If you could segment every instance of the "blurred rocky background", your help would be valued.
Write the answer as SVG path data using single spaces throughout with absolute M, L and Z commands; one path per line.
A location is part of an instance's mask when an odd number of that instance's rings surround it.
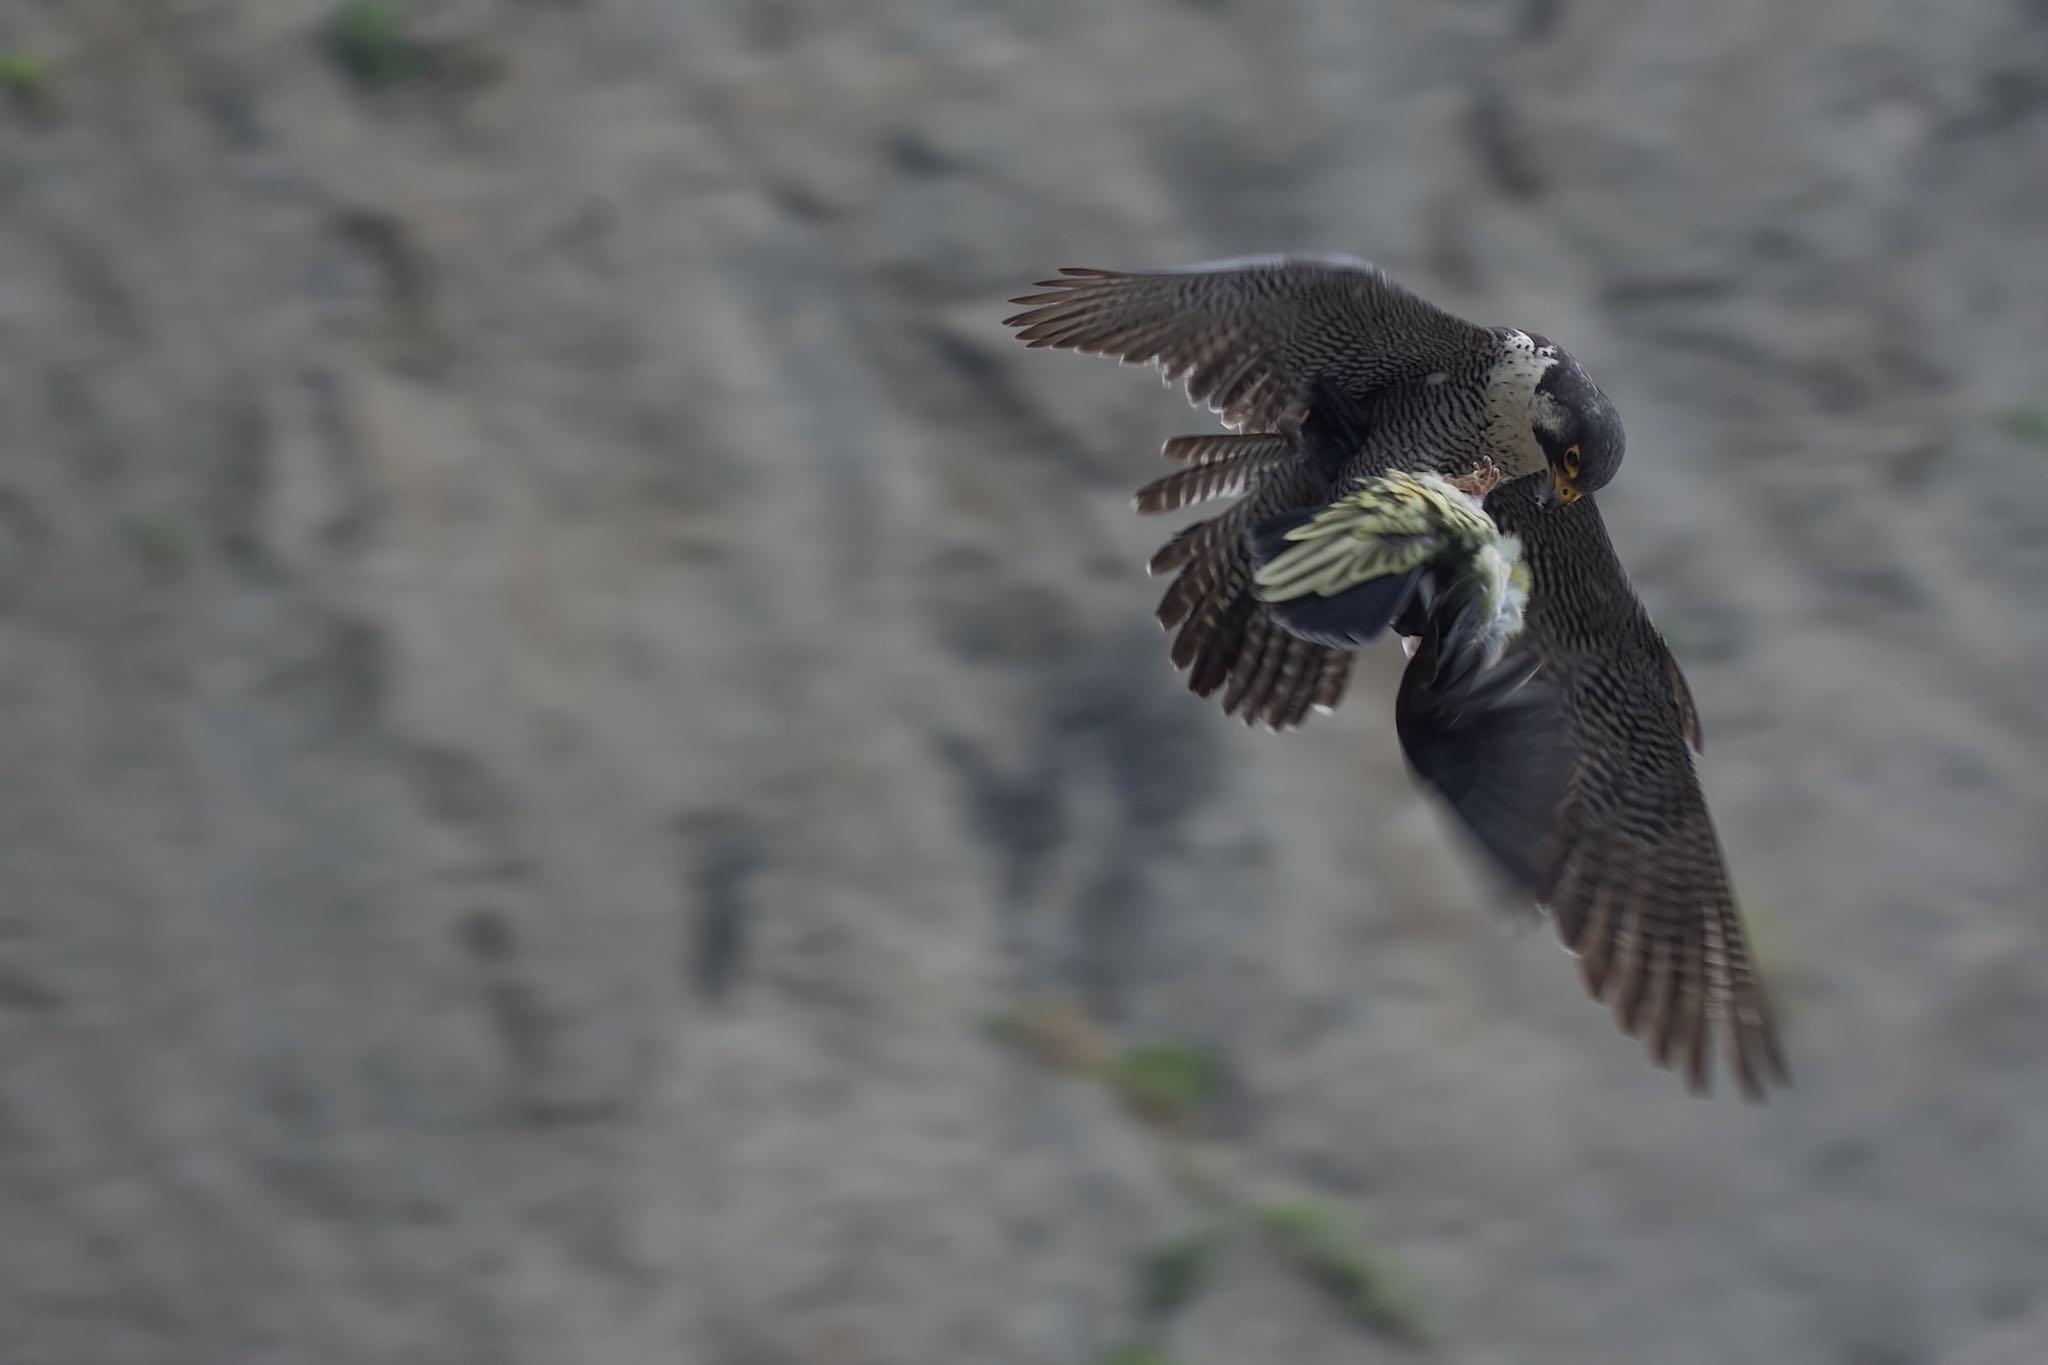
M 3 0 L 0 36 L 0 1349 L 5 1365 L 937 1365 L 1196 1365 L 1360 1361 L 2039 1365 L 2048 1334 L 2048 6 L 2037 0 L 419 0 Z M 1140 565 L 1168 529 L 1127 513 L 1161 438 L 1210 425 L 1144 373 L 1015 346 L 1002 301 L 1060 264 L 1140 267 L 1291 247 L 1358 251 L 1461 310 L 1562 338 L 1623 406 L 1630 460 L 1603 503 L 1634 578 L 1688 670 L 1706 722 L 1705 783 L 1785 1017 L 1797 1086 L 1766 1109 L 1689 1097 L 1588 1003 L 1547 927 L 1516 930 L 1401 767 L 1388 716 L 1398 650 L 1373 656 L 1341 713 L 1283 738 L 1247 731 L 1180 691 Z

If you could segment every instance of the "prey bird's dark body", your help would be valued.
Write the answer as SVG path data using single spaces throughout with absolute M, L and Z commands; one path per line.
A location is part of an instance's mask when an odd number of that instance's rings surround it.
M 1503 872 L 1551 913 L 1594 998 L 1609 1000 L 1623 1029 L 1646 1040 L 1657 1064 L 1681 1066 L 1692 1089 L 1706 1089 L 1715 1036 L 1724 1040 L 1739 1089 L 1753 1099 L 1788 1072 L 1687 747 L 1699 748 L 1699 721 L 1682 674 L 1628 583 L 1591 497 L 1621 466 L 1625 438 L 1614 406 L 1575 359 L 1538 334 L 1468 322 L 1402 288 L 1369 263 L 1340 256 L 1268 256 L 1142 274 L 1072 269 L 1016 301 L 1029 307 L 1007 320 L 1025 342 L 1155 365 L 1236 433 L 1173 439 L 1163 452 L 1188 466 L 1140 491 L 1139 511 L 1170 511 L 1229 496 L 1238 502 L 1183 531 L 1151 560 L 1153 573 L 1175 575 L 1157 610 L 1193 692 L 1221 695 L 1224 712 L 1283 729 L 1339 702 L 1350 677 L 1350 640 L 1369 639 L 1387 623 L 1375 619 L 1334 631 L 1319 607 L 1314 640 L 1291 632 L 1255 581 L 1278 544 L 1271 531 L 1336 505 L 1363 480 L 1394 470 L 1462 476 L 1485 464 L 1501 476 L 1484 508 L 1521 556 L 1530 582 L 1525 620 L 1510 658 L 1485 672 L 1442 668 L 1456 625 L 1414 602 L 1394 627 L 1419 642 L 1396 704 L 1397 725 L 1408 761 Z

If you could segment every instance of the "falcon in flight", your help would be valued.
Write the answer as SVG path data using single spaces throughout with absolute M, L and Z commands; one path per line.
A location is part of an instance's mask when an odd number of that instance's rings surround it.
M 1005 320 L 1023 342 L 1155 366 L 1232 430 L 1168 440 L 1162 453 L 1184 466 L 1137 493 L 1137 511 L 1166 512 L 1233 497 L 1230 507 L 1183 530 L 1151 559 L 1151 572 L 1174 576 L 1156 611 L 1191 690 L 1254 722 L 1287 729 L 1341 700 L 1355 649 L 1390 626 L 1414 645 L 1394 708 L 1406 760 L 1509 879 L 1549 911 L 1593 998 L 1611 1002 L 1619 1026 L 1704 1093 L 1718 1034 L 1740 1091 L 1754 1101 L 1790 1077 L 1692 762 L 1702 734 L 1685 678 L 1625 577 L 1592 496 L 1618 472 L 1625 445 L 1619 414 L 1580 364 L 1547 338 L 1512 327 L 1477 325 L 1435 306 L 1352 256 L 1290 255 L 1244 258 L 1141 274 L 1069 268 L 1014 301 L 1026 310 Z M 1481 495 L 1491 534 L 1458 512 L 1458 495 Z

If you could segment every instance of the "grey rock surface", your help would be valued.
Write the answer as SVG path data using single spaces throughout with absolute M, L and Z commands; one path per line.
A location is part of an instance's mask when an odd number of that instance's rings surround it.
M 1537 0 L 1524 4 L 1210 0 L 470 0 L 403 5 L 400 75 L 365 85 L 335 60 L 322 0 L 9 0 L 0 41 L 42 72 L 0 91 L 0 1349 L 7 1365 L 642 1365 L 1094 1364 L 1133 1336 L 1132 1267 L 1203 1214 L 1199 1184 L 1100 1086 L 1021 1056 L 983 1025 L 1025 999 L 1069 998 L 1115 1036 L 1212 1048 L 1224 1081 L 1195 1127 L 1237 1170 L 1340 1208 L 1412 1285 L 1445 1361 L 1873 1364 L 2048 1360 L 2048 448 L 2048 8 L 2034 0 Z M 1001 301 L 1056 265 L 1146 266 L 1292 247 L 1358 251 L 1464 311 L 1563 339 L 1624 408 L 1630 462 L 1602 500 L 1636 582 L 1687 668 L 1706 723 L 1705 783 L 1785 1016 L 1797 1087 L 1766 1110 L 1689 1097 L 1587 1003 L 1547 929 L 1506 931 L 1460 845 L 1404 778 L 1387 715 L 1398 650 L 1370 659 L 1342 712 L 1283 739 L 1243 730 L 1179 689 L 1139 565 L 1165 532 L 1126 512 L 1160 438 L 1208 424 L 1141 373 L 1014 346 Z M 1413 1358 L 1250 1247 L 1234 1245 L 1158 1339 L 1175 1363 Z

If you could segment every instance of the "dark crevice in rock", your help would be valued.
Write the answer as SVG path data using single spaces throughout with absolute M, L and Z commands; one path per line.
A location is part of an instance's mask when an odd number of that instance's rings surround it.
M 751 817 L 738 810 L 713 810 L 692 815 L 679 822 L 687 943 L 686 978 L 699 996 L 712 1004 L 724 1002 L 744 978 L 759 906 L 754 885 L 767 863 L 767 842 Z

